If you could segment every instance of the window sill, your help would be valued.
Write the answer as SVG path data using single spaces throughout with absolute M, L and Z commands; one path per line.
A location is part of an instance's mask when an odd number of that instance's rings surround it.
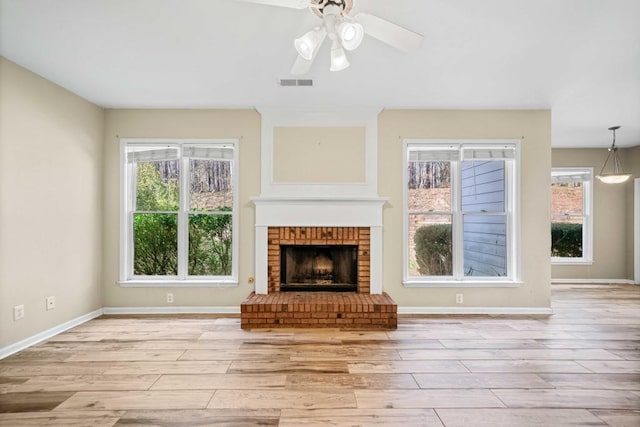
M 594 264 L 592 260 L 579 259 L 563 258 L 551 258 L 551 264 L 554 265 L 590 265 Z
M 408 288 L 444 288 L 448 287 L 455 288 L 511 288 L 520 286 L 524 283 L 520 281 L 489 281 L 491 280 L 484 281 L 476 281 L 466 280 L 468 281 L 454 280 L 428 281 L 421 280 L 403 280 L 403 285 Z
M 122 287 L 139 287 L 143 288 L 148 287 L 170 288 L 181 287 L 204 288 L 213 288 L 236 287 L 240 284 L 237 279 L 219 280 L 177 280 L 173 279 L 163 280 L 154 279 L 148 280 L 143 280 L 140 279 L 136 280 L 128 280 L 118 281 L 117 284 Z

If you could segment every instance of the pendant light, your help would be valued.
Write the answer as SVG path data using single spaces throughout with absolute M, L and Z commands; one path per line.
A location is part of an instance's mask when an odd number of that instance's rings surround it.
M 609 128 L 607 128 L 613 132 L 613 139 L 611 147 L 608 149 L 609 153 L 601 170 L 600 174 L 596 176 L 601 182 L 609 184 L 621 183 L 627 181 L 631 176 L 631 174 L 626 174 L 623 169 L 623 167 L 618 155 L 618 149 L 615 145 L 615 131 L 621 127 L 619 126 L 614 126 Z M 611 173 L 604 173 L 607 164 L 612 156 L 613 164 Z

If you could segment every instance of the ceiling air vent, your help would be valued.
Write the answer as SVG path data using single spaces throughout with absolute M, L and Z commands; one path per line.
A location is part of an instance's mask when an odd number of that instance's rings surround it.
M 309 87 L 313 86 L 313 80 L 311 79 L 280 79 L 279 81 L 279 85 L 282 86 L 304 86 Z

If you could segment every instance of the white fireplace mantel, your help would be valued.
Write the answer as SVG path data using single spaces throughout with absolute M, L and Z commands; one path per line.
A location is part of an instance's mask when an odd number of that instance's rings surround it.
M 256 226 L 267 226 L 346 227 L 382 227 L 382 208 L 387 199 L 383 198 L 351 198 L 328 197 L 324 198 L 278 197 L 257 197 L 251 199 L 256 207 Z
M 267 262 L 268 240 L 268 227 L 370 227 L 370 294 L 382 294 L 382 226 L 384 198 L 340 198 L 332 197 L 322 198 L 258 197 L 252 199 L 256 209 L 255 243 L 256 267 L 255 293 L 260 294 L 268 294 L 268 267 Z

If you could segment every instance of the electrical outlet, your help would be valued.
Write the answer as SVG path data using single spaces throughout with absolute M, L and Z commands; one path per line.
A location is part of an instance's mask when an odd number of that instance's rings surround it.
M 19 305 L 14 307 L 14 321 L 16 321 L 24 318 L 25 314 L 25 310 L 24 305 Z
M 169 303 L 173 303 L 174 301 L 174 297 L 173 293 L 166 293 L 166 302 Z
M 46 297 L 46 311 L 51 310 L 55 308 L 55 296 L 48 296 L 50 297 Z
M 458 304 L 462 304 L 463 302 L 463 294 L 456 294 L 456 303 Z

